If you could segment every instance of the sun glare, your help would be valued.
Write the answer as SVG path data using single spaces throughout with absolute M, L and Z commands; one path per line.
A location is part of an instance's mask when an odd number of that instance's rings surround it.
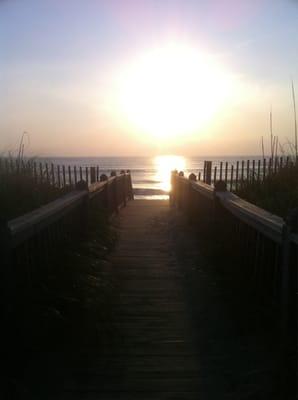
M 185 158 L 181 156 L 168 155 L 159 156 L 155 157 L 154 162 L 157 171 L 155 179 L 159 182 L 159 189 L 169 192 L 171 188 L 171 171 L 176 170 L 180 171 L 185 170 L 186 164 Z
M 221 69 L 208 57 L 195 48 L 178 44 L 169 44 L 169 45 L 152 50 L 145 53 L 131 64 L 124 72 L 121 77 L 119 99 L 121 110 L 125 117 L 140 133 L 147 134 L 164 141 L 178 136 L 195 133 L 207 123 L 224 102 L 229 89 L 229 85 L 227 77 Z

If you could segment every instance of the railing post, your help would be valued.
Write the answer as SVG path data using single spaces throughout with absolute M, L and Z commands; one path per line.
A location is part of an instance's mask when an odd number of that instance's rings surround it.
M 212 161 L 206 161 L 205 164 L 205 183 L 209 184 L 210 186 L 211 184 L 212 167 Z
M 181 210 L 183 207 L 183 194 L 184 196 L 183 185 L 182 180 L 178 178 L 177 182 L 178 186 L 178 191 L 177 204 L 177 208 Z M 179 177 L 184 177 L 184 172 L 182 171 L 181 170 L 178 174 Z
M 90 182 L 91 184 L 96 182 L 96 168 L 94 167 L 90 167 Z
M 128 176 L 128 184 L 129 190 L 128 188 L 129 194 L 129 198 L 130 200 L 134 200 L 134 196 L 133 191 L 132 183 L 130 170 L 125 171 L 127 172 Z
M 192 218 L 193 212 L 193 203 L 194 201 L 193 196 L 194 192 L 193 194 L 192 182 L 195 182 L 197 179 L 196 175 L 193 173 L 192 172 L 189 176 L 189 182 L 187 196 L 188 196 L 187 203 L 187 211 L 189 219 L 190 223 Z
M 116 171 L 112 171 L 110 175 L 112 176 L 110 177 L 114 177 L 113 181 L 112 182 L 112 202 L 111 206 L 112 212 L 114 212 L 118 213 L 118 209 L 117 192 L 117 184 L 116 175 L 117 177 Z
M 174 207 L 176 204 L 177 198 L 177 194 L 176 192 L 177 188 L 176 184 L 177 170 L 175 170 L 171 172 L 171 189 L 169 197 L 170 206 Z
M 129 176 L 126 172 L 124 176 L 125 182 L 125 194 L 126 200 L 129 200 L 130 199 L 129 190 Z
M 10 318 L 13 312 L 15 295 L 16 295 L 15 290 L 14 283 L 17 277 L 13 276 L 12 272 L 13 268 L 12 261 L 12 255 L 11 234 L 6 220 L 0 220 L 0 231 L 1 253 L 1 270 L 0 274 L 1 278 L 1 309 L 2 315 L 5 320 L 3 325 L 3 329 L 6 329 L 8 325 L 6 320 Z
M 126 177 L 124 169 L 123 171 L 122 169 L 120 173 L 121 181 L 121 189 L 123 201 L 123 206 L 126 206 Z
M 290 211 L 286 219 L 283 227 L 282 238 L 281 271 L 281 318 L 280 333 L 281 373 L 280 377 L 281 381 L 281 399 L 286 398 L 291 392 L 295 390 L 295 382 L 296 376 L 295 371 L 296 367 L 293 360 L 294 356 L 291 352 L 293 352 L 297 338 L 297 322 L 294 323 L 295 328 L 290 326 L 291 324 L 291 313 L 290 309 L 291 301 L 290 297 L 292 292 L 291 283 L 292 279 L 291 262 L 291 244 L 290 237 L 291 233 L 297 231 L 298 226 L 298 208 Z M 293 311 L 293 318 L 296 318 L 297 310 Z M 297 297 L 297 285 L 294 289 Z M 295 285 L 297 282 L 297 277 L 295 277 Z
M 109 207 L 109 187 L 108 182 L 104 187 L 104 206 L 108 211 Z M 108 181 L 108 178 L 106 174 L 101 174 L 99 178 L 100 182 L 103 182 Z
M 227 190 L 227 186 L 225 182 L 221 180 L 218 181 L 214 183 L 214 216 L 215 226 L 218 228 L 223 221 L 222 216 L 222 207 L 220 203 L 220 201 L 217 195 L 218 192 L 226 192 Z

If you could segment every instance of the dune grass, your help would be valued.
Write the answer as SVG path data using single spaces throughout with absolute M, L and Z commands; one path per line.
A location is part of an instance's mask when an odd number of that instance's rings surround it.
M 59 188 L 46 182 L 37 182 L 31 174 L 25 170 L 21 172 L 0 173 L 0 219 L 4 220 L 8 220 L 16 217 L 33 210 L 36 208 L 56 199 L 70 190 L 68 187 L 63 188 Z
M 298 204 L 298 163 L 295 165 L 290 165 L 289 167 L 285 167 L 274 173 L 270 173 L 266 178 L 264 182 L 251 181 L 245 181 L 241 187 L 237 190 L 236 194 L 242 198 L 256 205 L 284 218 L 286 218 L 291 209 L 297 208 Z

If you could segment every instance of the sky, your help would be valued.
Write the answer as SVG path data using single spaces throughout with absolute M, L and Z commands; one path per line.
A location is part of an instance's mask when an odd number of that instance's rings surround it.
M 28 133 L 25 143 L 25 154 L 44 156 L 139 156 L 162 154 L 201 155 L 261 155 L 261 136 L 265 137 L 265 151 L 269 152 L 269 115 L 272 108 L 273 132 L 285 148 L 288 141 L 294 142 L 293 105 L 291 95 L 291 80 L 293 80 L 298 98 L 298 0 L 208 0 L 0 0 L 0 153 L 16 150 L 23 131 Z

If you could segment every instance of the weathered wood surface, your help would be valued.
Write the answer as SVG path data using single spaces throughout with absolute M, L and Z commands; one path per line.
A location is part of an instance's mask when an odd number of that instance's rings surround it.
M 121 216 L 119 245 L 110 260 L 115 280 L 119 285 L 119 301 L 116 305 L 115 324 L 122 337 L 123 343 L 117 351 L 115 358 L 110 360 L 121 370 L 121 379 L 114 379 L 114 384 L 101 398 L 109 398 L 112 392 L 118 392 L 121 398 L 177 398 L 196 399 L 200 377 L 199 368 L 192 339 L 192 334 L 189 322 L 183 286 L 175 257 L 170 250 L 163 224 L 159 217 L 168 210 L 168 202 L 162 201 L 135 201 L 127 206 Z
M 117 217 L 119 237 L 117 247 L 110 256 L 106 268 L 114 283 L 112 307 L 112 321 L 107 321 L 107 336 L 102 347 L 102 340 L 97 347 L 92 343 L 77 343 L 77 352 L 42 355 L 40 363 L 35 361 L 33 369 L 28 367 L 26 373 L 32 383 L 27 384 L 30 399 L 80 400 L 154 400 L 170 399 L 177 400 L 203 400 L 251 398 L 273 398 L 271 390 L 273 384 L 271 366 L 274 370 L 274 353 L 267 335 L 260 335 L 251 327 L 252 309 L 247 313 L 242 310 L 247 330 L 239 321 L 235 322 L 227 303 L 234 300 L 234 292 L 223 288 L 212 266 L 206 265 L 196 240 L 183 221 L 180 223 L 175 211 L 170 209 L 167 201 L 136 200 L 128 204 Z

